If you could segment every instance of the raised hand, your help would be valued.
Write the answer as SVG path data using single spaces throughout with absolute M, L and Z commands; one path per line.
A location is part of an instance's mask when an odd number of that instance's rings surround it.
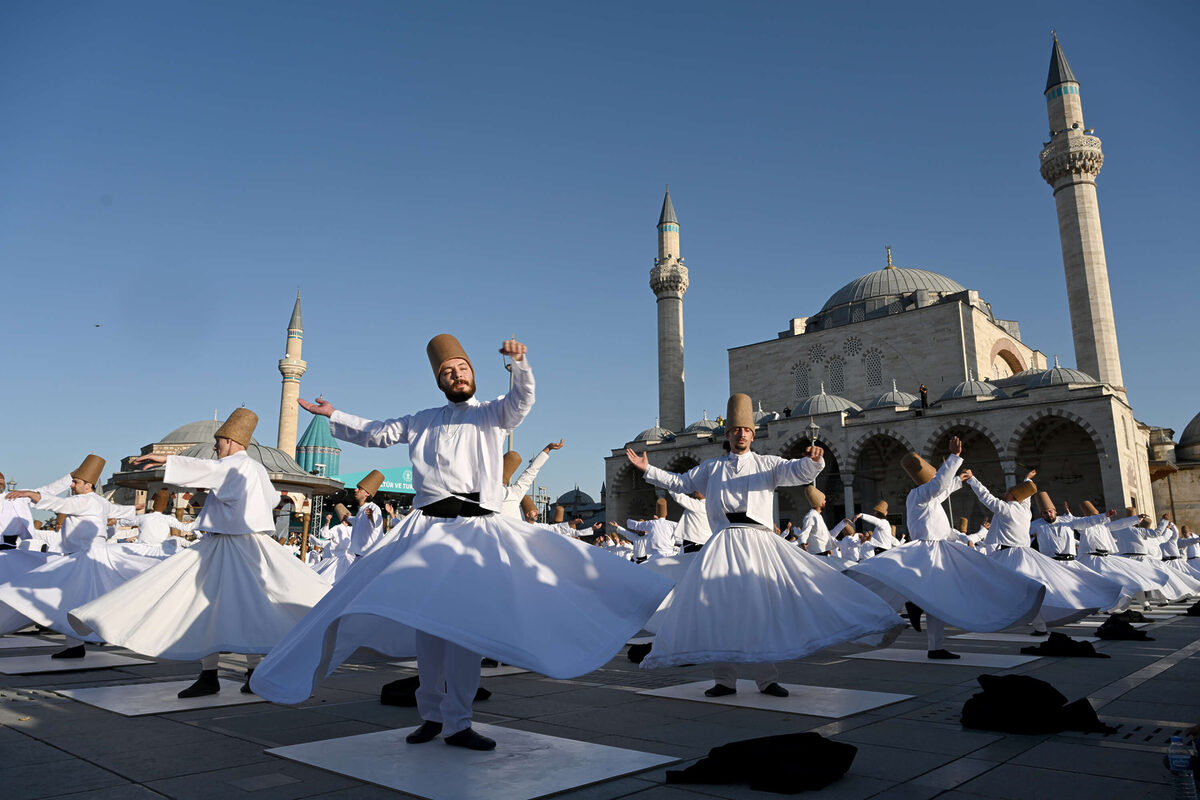
M 960 437 L 956 436 L 952 436 L 949 441 L 949 453 L 952 455 L 962 455 L 962 442 Z
M 962 472 L 959 476 L 960 480 L 965 483 L 973 477 L 973 472 L 969 469 Z
M 625 452 L 628 460 L 634 467 L 643 472 L 649 467 L 648 458 L 644 450 L 640 456 L 630 448 L 626 448 Z
M 144 464 L 143 470 L 148 470 L 164 465 L 168 457 L 164 454 L 146 454 L 131 459 L 131 463 L 138 464 Z
M 499 352 L 503 355 L 509 357 L 514 361 L 523 361 L 528 348 L 514 338 L 503 342 Z
M 1025 478 L 1026 481 L 1032 480 L 1032 478 L 1036 476 L 1038 470 L 1034 469 L 1028 472 Z
M 333 405 L 322 397 L 318 397 L 316 401 L 312 402 L 299 398 L 297 402 L 301 407 L 312 414 L 329 417 L 336 410 Z
M 546 445 L 544 449 L 547 453 L 548 452 L 560 449 L 564 446 L 565 439 L 561 439 L 556 443 L 552 442 Z
M 806 449 L 806 455 L 815 462 L 820 462 L 823 458 L 824 449 L 822 447 L 814 445 Z

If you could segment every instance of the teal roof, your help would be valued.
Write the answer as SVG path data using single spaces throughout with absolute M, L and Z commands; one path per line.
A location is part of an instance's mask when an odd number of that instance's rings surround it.
M 297 443 L 297 448 L 308 447 L 321 447 L 340 450 L 340 446 L 332 436 L 330 429 L 329 417 L 314 415 L 308 426 Z

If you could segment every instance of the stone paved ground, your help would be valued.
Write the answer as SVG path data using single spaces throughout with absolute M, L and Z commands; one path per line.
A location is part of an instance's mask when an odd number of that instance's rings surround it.
M 977 668 L 845 659 L 849 649 L 833 649 L 783 666 L 783 682 L 906 693 L 915 699 L 838 720 L 638 696 L 641 689 L 707 679 L 704 666 L 642 672 L 621 655 L 602 669 L 573 681 L 557 681 L 529 674 L 487 679 L 493 698 L 476 706 L 478 721 L 562 737 L 680 756 L 684 767 L 716 745 L 742 738 L 811 730 L 860 748 L 849 775 L 819 793 L 820 798 L 915 800 L 926 798 L 1073 798 L 1134 800 L 1169 797 L 1168 776 L 1160 762 L 1168 737 L 1200 717 L 1200 619 L 1176 617 L 1146 628 L 1155 642 L 1098 642 L 1111 659 L 1042 659 L 1011 670 L 1047 680 L 1071 699 L 1087 695 L 1107 722 L 1120 726 L 1116 735 L 1023 736 L 964 730 L 957 721 L 962 704 L 976 689 Z M 379 705 L 379 686 L 409 672 L 368 654 L 333 675 L 308 702 L 293 708 L 262 703 L 128 719 L 60 696 L 55 689 L 190 678 L 196 664 L 167 662 L 94 672 L 0 677 L 0 799 L 69 798 L 76 800 L 139 800 L 143 798 L 376 798 L 400 794 L 264 754 L 265 748 L 416 725 L 416 711 Z M 559 795 L 574 800 L 771 797 L 739 786 L 668 786 L 660 769 Z M 1016 653 L 1019 644 L 961 640 L 952 645 L 956 650 Z M 908 630 L 897 645 L 923 649 L 924 636 Z M 1 657 L 50 652 L 17 649 L 0 652 Z

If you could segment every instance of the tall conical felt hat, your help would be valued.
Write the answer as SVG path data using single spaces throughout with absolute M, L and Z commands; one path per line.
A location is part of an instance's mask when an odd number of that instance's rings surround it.
M 530 495 L 524 495 L 521 499 L 520 504 L 523 517 L 529 515 L 530 513 L 537 514 L 537 507 L 535 502 Z
M 1126 516 L 1129 517 L 1137 515 L 1137 511 L 1136 507 L 1130 506 L 1125 508 Z
M 427 353 L 434 376 L 436 381 L 440 373 L 442 366 L 446 361 L 457 358 L 465 359 L 470 365 L 470 360 L 462 346 L 454 336 L 449 334 L 439 334 L 431 339 L 427 345 Z
M 1036 485 L 1032 480 L 1027 480 L 1011 489 L 1014 500 L 1018 502 L 1022 502 L 1036 494 L 1039 491 Z
M 70 473 L 71 477 L 82 480 L 95 486 L 98 485 L 103 470 L 106 463 L 105 459 L 93 454 L 89 454 L 78 468 L 74 471 Z
M 957 524 L 957 530 L 964 534 L 968 532 L 969 521 L 967 517 L 960 517 Z
M 373 470 L 357 483 L 357 487 L 366 491 L 369 496 L 373 496 L 378 490 L 384 480 L 384 474 L 378 470 Z
M 1100 513 L 1090 501 L 1084 500 L 1081 504 L 1081 509 L 1085 516 L 1094 516 Z
M 553 523 L 560 523 L 564 521 L 565 517 L 565 511 L 564 507 L 560 505 L 556 505 L 554 509 L 553 518 Z
M 160 489 L 154 495 L 152 503 L 152 511 L 159 513 L 166 511 L 170 500 L 171 493 L 166 489 Z
M 877 515 L 882 517 L 887 515 L 888 509 L 888 504 L 885 500 L 881 500 L 871 509 Z
M 916 485 L 924 485 L 933 479 L 936 475 L 936 469 L 918 454 L 914 452 L 910 452 L 901 459 L 901 466 Z
M 214 438 L 226 438 L 236 442 L 245 447 L 249 446 L 251 440 L 258 421 L 257 415 L 249 409 L 243 408 L 237 408 L 233 412 L 214 434 Z
M 819 510 L 823 502 L 824 504 L 826 498 L 825 494 L 818 490 L 815 486 L 810 484 L 804 487 L 804 493 L 811 508 L 815 510 Z
M 517 451 L 510 450 L 504 453 L 502 465 L 502 485 L 508 485 L 523 460 Z
M 665 498 L 658 498 L 656 501 L 655 514 L 661 519 L 666 519 L 668 514 L 668 506 Z
M 725 426 L 726 431 L 739 427 L 755 429 L 754 413 L 751 398 L 746 393 L 734 393 L 728 399 Z
M 1049 510 L 1056 511 L 1056 508 L 1048 493 L 1044 491 L 1039 491 L 1035 497 L 1039 508 L 1043 513 Z
M 346 517 L 350 515 L 349 509 L 342 503 L 338 503 L 335 507 L 335 514 L 339 522 Z
M 1135 527 L 1143 528 L 1147 528 L 1147 529 L 1152 527 L 1152 520 L 1148 515 L 1142 514 L 1140 516 L 1140 520 Z
M 56 525 L 60 530 L 64 524 L 67 518 L 67 515 L 63 513 L 56 513 Z

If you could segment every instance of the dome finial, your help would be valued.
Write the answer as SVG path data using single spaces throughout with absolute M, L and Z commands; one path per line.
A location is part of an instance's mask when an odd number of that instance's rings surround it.
M 886 269 L 894 269 L 895 267 L 893 263 L 892 256 L 892 249 L 890 245 L 885 245 L 887 256 L 887 262 Z
M 1059 368 L 1060 366 L 1059 362 L 1059 358 L 1057 354 L 1055 354 L 1054 359 L 1054 364 L 1055 368 Z
M 898 389 L 897 382 L 895 378 L 894 377 L 892 381 L 893 385 L 893 393 L 898 393 Z
M 975 379 L 974 377 L 974 373 L 973 369 L 969 368 L 968 371 L 968 381 L 974 381 Z
M 824 383 L 822 380 L 820 383 L 820 394 L 822 395 L 826 394 L 825 389 Z

